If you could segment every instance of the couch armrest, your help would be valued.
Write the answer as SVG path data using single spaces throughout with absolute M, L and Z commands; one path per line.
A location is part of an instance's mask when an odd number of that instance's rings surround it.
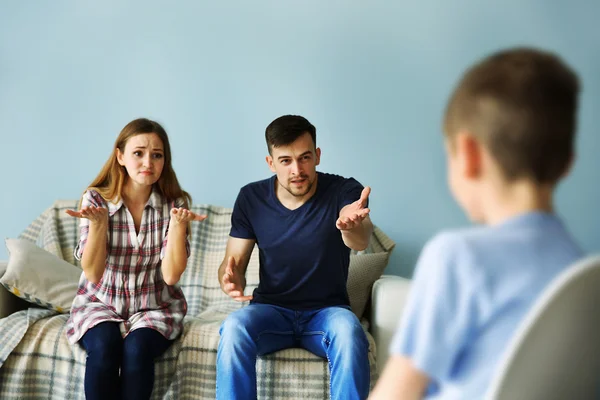
M 0 318 L 3 318 L 13 313 L 27 308 L 30 304 L 14 295 L 7 290 L 4 286 L 0 285 Z M 2 277 L 6 270 L 8 263 L 7 261 L 0 261 L 0 277 Z
M 390 344 L 402 314 L 407 297 L 410 285 L 410 280 L 398 276 L 388 275 L 384 275 L 375 282 L 372 289 L 371 316 L 371 332 L 376 344 L 378 370 L 381 372 L 387 360 Z

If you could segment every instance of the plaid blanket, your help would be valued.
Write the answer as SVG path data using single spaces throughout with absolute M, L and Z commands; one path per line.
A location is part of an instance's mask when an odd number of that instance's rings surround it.
M 233 301 L 221 291 L 217 277 L 217 269 L 223 259 L 230 227 L 231 209 L 209 205 L 193 205 L 192 210 L 197 213 L 209 215 L 207 221 L 192 224 L 191 253 L 187 268 L 181 279 L 180 284 L 188 302 L 188 314 L 185 319 L 183 335 L 156 361 L 156 374 L 153 399 L 215 399 L 216 359 L 220 324 L 229 313 L 245 305 Z M 86 353 L 79 345 L 71 346 L 66 339 L 65 328 L 68 315 L 40 308 L 30 308 L 0 320 L 0 399 L 84 399 L 83 383 Z M 327 362 L 303 349 L 287 349 L 257 359 L 258 399 L 329 399 L 329 371 Z M 39 246 L 80 268 L 72 255 L 78 238 L 78 220 L 67 215 L 64 210 L 77 208 L 77 200 L 56 201 L 19 236 L 32 241 Z M 251 292 L 258 284 L 258 251 L 255 247 L 247 271 L 247 291 Z M 377 372 L 375 360 L 375 344 L 371 335 L 367 332 L 370 345 L 371 385 L 375 383 Z M 373 246 L 379 247 L 391 241 L 377 229 L 374 235 Z M 367 328 L 366 319 L 362 325 Z

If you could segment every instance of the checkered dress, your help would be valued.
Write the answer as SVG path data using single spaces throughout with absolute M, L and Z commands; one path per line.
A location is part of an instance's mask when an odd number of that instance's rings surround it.
M 183 201 L 167 202 L 157 190 L 153 190 L 143 212 L 140 228 L 137 235 L 132 215 L 122 201 L 116 204 L 104 200 L 98 192 L 91 190 L 84 194 L 81 208 L 89 206 L 103 207 L 109 209 L 109 222 L 107 238 L 107 255 L 106 268 L 100 282 L 93 284 L 87 280 L 84 273 L 81 274 L 78 291 L 72 305 L 71 312 L 67 325 L 67 338 L 72 345 L 80 340 L 87 330 L 102 322 L 118 322 L 123 337 L 135 329 L 144 328 L 154 329 L 170 340 L 176 338 L 182 331 L 184 317 L 187 311 L 187 302 L 179 286 L 169 286 L 162 280 L 161 263 L 166 246 L 171 207 L 183 207 Z M 74 252 L 75 257 L 80 260 L 86 245 L 89 229 L 89 219 L 81 219 L 79 241 Z M 189 242 L 186 242 L 188 258 L 190 253 Z

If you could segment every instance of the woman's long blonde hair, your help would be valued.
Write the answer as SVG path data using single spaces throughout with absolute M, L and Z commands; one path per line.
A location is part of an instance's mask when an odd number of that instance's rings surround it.
M 139 118 L 128 123 L 121 131 L 114 144 L 112 153 L 104 165 L 97 177 L 91 183 L 86 190 L 95 190 L 107 201 L 117 203 L 122 197 L 122 190 L 128 176 L 125 168 L 118 163 L 117 158 L 117 149 L 124 153 L 126 143 L 132 137 L 141 134 L 147 134 L 152 133 L 157 134 L 163 143 L 164 151 L 164 166 L 159 179 L 154 185 L 159 191 L 169 202 L 181 198 L 184 200 L 184 207 L 189 209 L 192 203 L 192 199 L 189 193 L 183 190 L 180 185 L 172 166 L 170 145 L 167 134 L 163 127 L 157 122 L 144 118 Z

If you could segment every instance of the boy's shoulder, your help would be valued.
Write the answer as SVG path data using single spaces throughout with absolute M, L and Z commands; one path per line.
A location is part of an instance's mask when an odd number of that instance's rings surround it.
M 494 243 L 497 238 L 497 233 L 491 228 L 484 226 L 478 226 L 441 231 L 433 236 L 424 246 L 418 261 L 416 273 L 426 276 L 437 276 L 441 279 L 457 279 L 469 281 L 477 281 L 486 272 L 481 268 L 480 254 L 487 252 L 490 247 L 494 247 Z
M 424 247 L 417 267 L 425 270 L 430 274 L 435 273 L 464 278 L 470 276 L 483 278 L 491 276 L 495 277 L 518 272 L 521 268 L 523 260 L 542 262 L 540 251 L 548 257 L 566 263 L 581 253 L 579 248 L 558 216 L 547 213 L 533 212 L 517 216 L 494 226 L 485 225 L 442 231 L 429 240 Z
M 434 236 L 427 244 L 433 247 L 449 247 L 456 246 L 463 251 L 490 251 L 496 249 L 501 252 L 508 247 L 517 244 L 524 244 L 522 239 L 531 239 L 537 237 L 547 239 L 552 235 L 558 240 L 571 240 L 566 228 L 558 216 L 550 213 L 540 212 L 529 212 L 508 219 L 495 225 L 481 225 L 442 231 Z
M 423 252 L 432 252 L 447 255 L 465 255 L 477 248 L 480 243 L 488 242 L 491 236 L 494 236 L 493 230 L 485 226 L 472 227 L 442 230 L 428 240 L 424 247 Z

